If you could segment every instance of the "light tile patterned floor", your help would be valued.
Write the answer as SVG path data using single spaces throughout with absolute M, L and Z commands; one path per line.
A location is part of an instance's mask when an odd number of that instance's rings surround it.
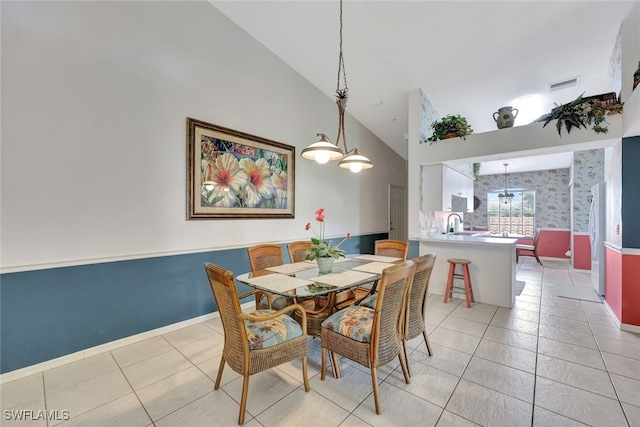
M 470 310 L 457 298 L 445 305 L 439 295 L 430 296 L 426 321 L 434 355 L 427 357 L 425 344 L 418 339 L 411 341 L 412 384 L 406 385 L 397 362 L 378 369 L 383 415 L 375 415 L 368 369 L 343 359 L 343 378 L 320 380 L 320 341 L 310 338 L 309 372 L 311 392 L 304 393 L 299 361 L 251 377 L 246 417 L 246 426 L 458 426 L 640 426 L 640 335 L 618 330 L 602 304 L 557 297 L 554 288 L 559 285 L 590 286 L 590 274 L 565 268 L 541 268 L 534 259 L 524 258 L 518 266 L 518 279 L 526 283 L 512 310 L 476 303 Z M 242 382 L 240 376 L 226 367 L 221 390 L 212 391 L 223 345 L 223 332 L 218 318 L 9 383 L 1 386 L 2 426 L 22 426 L 236 426 Z M 8 421 L 5 409 L 69 410 L 70 420 Z

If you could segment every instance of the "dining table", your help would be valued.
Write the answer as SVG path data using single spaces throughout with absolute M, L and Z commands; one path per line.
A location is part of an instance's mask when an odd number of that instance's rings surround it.
M 359 302 L 375 290 L 375 285 L 380 278 L 384 269 L 401 262 L 402 258 L 365 254 L 356 254 L 336 259 L 331 273 L 320 273 L 316 261 L 305 261 L 280 265 L 237 275 L 236 280 L 255 289 L 281 296 L 291 298 L 294 302 L 303 306 L 307 316 L 307 333 L 316 336 L 320 334 L 321 323 L 334 312 L 350 304 Z M 300 322 L 300 316 L 294 312 L 293 317 Z

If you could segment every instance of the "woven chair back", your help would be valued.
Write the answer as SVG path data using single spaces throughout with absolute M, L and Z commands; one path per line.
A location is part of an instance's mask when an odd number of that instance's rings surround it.
M 374 248 L 374 254 L 376 255 L 394 257 L 405 259 L 407 258 L 408 250 L 408 243 L 406 242 L 395 240 L 381 240 L 375 241 Z
M 292 263 L 301 262 L 306 260 L 306 256 L 305 251 L 311 246 L 312 242 L 310 241 L 298 241 L 287 244 L 287 248 L 291 264 Z
M 244 355 L 249 351 L 247 334 L 242 321 L 238 316 L 242 311 L 239 301 L 233 273 L 216 265 L 206 263 L 205 268 L 214 298 L 218 307 L 224 331 L 224 348 L 223 353 L 226 361 L 232 368 L 235 372 L 243 372 Z
M 437 256 L 434 252 L 414 259 L 415 267 L 415 271 L 410 291 L 408 294 L 405 335 L 406 339 L 412 339 L 420 335 L 425 330 L 424 317 L 426 313 L 427 296 L 429 287 L 429 283 L 431 275 Z
M 401 318 L 402 311 L 416 265 L 410 260 L 400 264 L 383 270 L 376 302 L 374 320 L 371 341 L 371 360 L 374 366 L 380 366 L 390 362 L 397 357 L 401 349 L 401 334 L 400 327 L 402 323 Z
M 282 247 L 278 244 L 264 244 L 247 248 L 251 270 L 252 272 L 270 267 L 278 266 L 283 264 L 283 260 Z

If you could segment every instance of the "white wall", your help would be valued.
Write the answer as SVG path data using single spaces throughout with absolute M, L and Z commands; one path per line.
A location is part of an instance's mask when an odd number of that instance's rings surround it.
M 315 140 L 316 131 L 333 135 L 337 126 L 337 110 L 332 99 L 323 94 L 206 2 L 1 2 L 2 57 L 1 264 L 4 272 L 61 264 L 77 264 L 98 260 L 234 247 L 269 241 L 285 241 L 309 237 L 303 225 L 313 219 L 314 209 L 326 207 L 328 236 L 386 231 L 388 184 L 406 188 L 406 162 L 349 115 L 346 124 L 349 147 L 357 147 L 374 162 L 375 167 L 356 176 L 334 164 L 320 166 L 299 157 L 300 150 Z M 295 219 L 186 221 L 186 120 L 187 116 L 296 146 Z
M 622 247 L 622 181 L 622 143 L 619 142 L 610 147 L 605 148 L 604 155 L 604 171 L 606 210 L 606 221 L 607 227 L 606 232 L 605 241 L 618 247 Z M 616 227 L 620 228 L 616 233 Z

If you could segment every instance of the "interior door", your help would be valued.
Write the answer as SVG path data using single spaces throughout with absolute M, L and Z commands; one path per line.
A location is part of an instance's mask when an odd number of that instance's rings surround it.
M 406 189 L 390 186 L 389 193 L 389 239 L 404 241 L 408 240 L 407 239 L 406 208 Z

